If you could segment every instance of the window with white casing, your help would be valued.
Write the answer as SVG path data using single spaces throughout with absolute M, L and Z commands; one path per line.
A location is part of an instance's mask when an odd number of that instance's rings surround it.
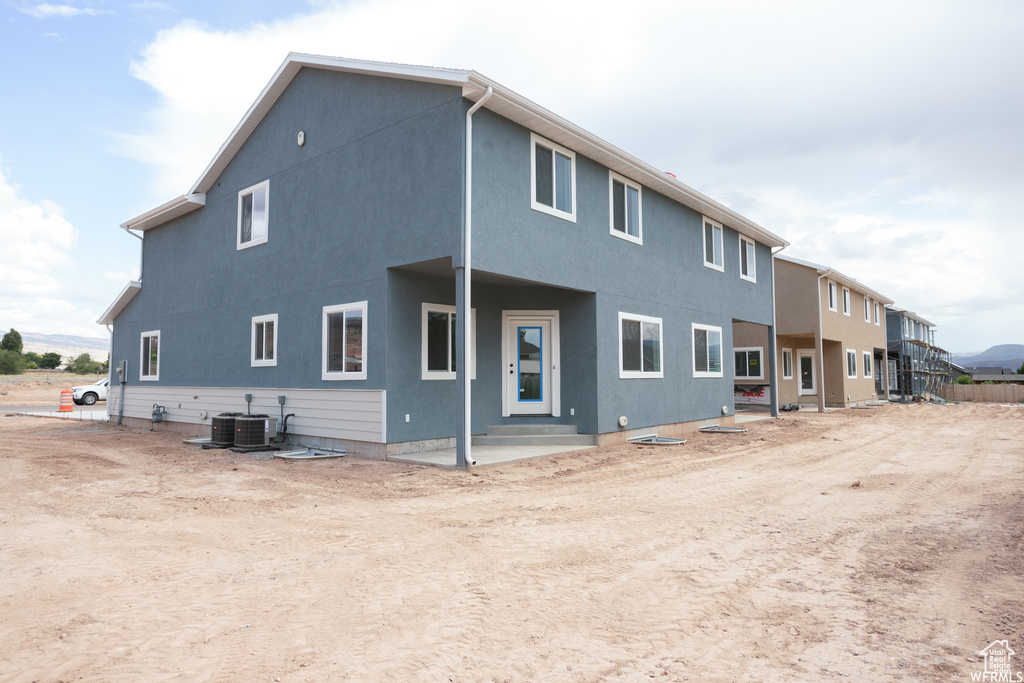
M 880 305 L 878 302 L 874 302 L 874 324 L 880 326 Z
M 367 334 L 366 328 L 367 310 L 367 301 L 323 307 L 322 347 L 323 351 L 322 368 L 322 380 L 366 380 L 366 364 Z
M 703 220 L 704 240 L 704 265 L 708 267 L 724 272 L 723 255 L 723 228 L 720 224 L 704 216 Z
M 738 348 L 734 349 L 735 370 L 735 377 L 738 379 L 763 379 L 763 366 L 761 361 L 762 357 L 763 348 L 759 347 L 754 347 L 750 348 Z
M 693 377 L 711 377 L 718 378 L 723 377 L 722 358 L 722 327 L 692 323 L 693 349 Z
M 269 179 L 246 189 L 238 193 L 237 232 L 237 249 L 246 248 L 267 242 L 268 238 L 269 196 Z
M 864 299 L 864 318 L 865 322 L 870 323 L 871 321 L 871 303 L 869 298 L 865 296 Z
M 829 281 L 827 282 L 828 294 L 828 306 L 829 310 L 834 312 L 837 311 L 837 286 L 835 282 Z
M 531 134 L 531 164 L 532 208 L 573 222 L 576 221 L 575 175 L 575 153 L 535 134 Z
M 140 381 L 159 381 L 160 350 L 160 330 L 144 332 L 141 335 L 140 360 Z
M 844 315 L 849 316 L 851 315 L 851 298 L 850 291 L 847 287 L 843 287 L 843 311 Z
M 609 170 L 610 202 L 610 234 L 638 244 L 642 244 L 642 194 L 641 186 Z
M 456 345 L 456 333 L 458 322 L 455 306 L 429 303 L 422 303 L 421 311 L 421 380 L 455 380 L 457 372 Z M 476 371 L 476 311 L 471 309 L 470 372 L 471 379 L 475 379 Z
M 869 352 L 862 352 L 863 370 L 863 376 L 866 378 L 872 378 L 873 375 L 872 370 L 872 354 Z
M 782 379 L 793 379 L 793 353 L 791 349 L 782 349 Z
M 258 316 L 252 318 L 251 349 L 251 367 L 258 367 L 277 366 L 277 350 L 278 314 Z
M 752 282 L 756 282 L 755 242 L 745 237 L 741 236 L 739 240 L 740 256 L 740 274 L 741 278 Z
M 857 379 L 857 352 L 854 350 L 847 349 L 846 353 L 847 357 L 847 379 Z
M 662 353 L 662 318 L 619 312 L 618 316 L 619 328 L 619 356 L 620 360 L 619 377 L 623 379 L 650 378 L 663 378 Z

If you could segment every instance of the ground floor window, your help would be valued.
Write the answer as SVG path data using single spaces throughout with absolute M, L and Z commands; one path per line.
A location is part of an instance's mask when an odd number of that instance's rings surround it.
M 619 312 L 619 333 L 620 378 L 662 378 L 662 319 Z
M 722 360 L 722 327 L 692 323 L 693 339 L 693 377 L 723 377 Z
M 251 367 L 276 366 L 277 330 L 277 314 L 272 314 L 252 318 L 251 351 Z
M 744 348 L 734 349 L 735 365 L 735 378 L 758 379 L 763 379 L 763 372 L 761 360 L 763 348 L 759 347 L 753 348 Z
M 865 378 L 871 378 L 873 374 L 872 371 L 872 354 L 869 352 L 863 352 L 863 372 Z
M 793 379 L 793 352 L 789 349 L 782 349 L 782 371 L 783 379 Z
M 426 380 L 455 380 L 457 371 L 456 346 L 457 315 L 455 307 L 450 305 L 423 303 L 421 307 L 422 312 L 421 323 L 421 379 Z M 475 308 L 471 312 L 471 329 L 470 350 L 471 378 L 475 379 L 476 336 L 475 331 Z
M 847 357 L 847 379 L 857 379 L 857 372 L 856 351 L 848 349 L 846 353 Z
M 140 367 L 140 381 L 155 381 L 159 380 L 160 343 L 160 331 L 148 331 L 141 334 Z
M 323 307 L 322 343 L 323 353 L 322 380 L 359 380 L 366 379 L 366 327 L 367 301 Z

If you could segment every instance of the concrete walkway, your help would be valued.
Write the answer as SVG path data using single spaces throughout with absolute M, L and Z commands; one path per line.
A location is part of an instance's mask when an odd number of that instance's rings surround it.
M 0 415 L 19 415 L 87 421 L 108 421 L 105 405 L 97 408 L 92 408 L 75 406 L 71 412 L 59 412 L 57 408 L 39 407 L 16 407 L 8 408 L 0 407 Z
M 471 455 L 477 462 L 476 467 L 481 467 L 505 464 L 563 453 L 596 448 L 595 446 L 472 446 Z M 455 468 L 456 464 L 456 448 L 388 456 L 387 461 Z

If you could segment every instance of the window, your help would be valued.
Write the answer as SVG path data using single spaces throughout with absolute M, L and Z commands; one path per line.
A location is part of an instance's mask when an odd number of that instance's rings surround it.
M 723 377 L 721 350 L 722 346 L 722 334 L 721 327 L 717 327 L 693 323 L 692 327 L 693 333 L 693 349 L 694 377 Z
M 724 272 L 723 258 L 722 257 L 723 237 L 722 226 L 708 218 L 704 217 L 703 221 L 704 231 L 704 262 L 705 266 Z
M 421 307 L 422 313 L 421 332 L 421 380 L 455 380 L 457 371 L 456 346 L 457 315 L 455 306 L 427 303 L 423 303 Z M 470 370 L 471 379 L 475 379 L 476 371 L 476 356 L 475 309 L 471 309 Z
M 277 346 L 277 314 L 252 317 L 251 352 L 251 367 L 259 367 L 276 366 L 277 362 L 276 350 Z
M 239 192 L 238 197 L 238 213 L 237 250 L 268 242 L 269 191 L 269 179 Z
M 847 287 L 843 287 L 843 311 L 844 315 L 849 316 L 851 315 L 851 304 L 850 291 Z
M 366 324 L 367 302 L 363 302 L 323 307 L 322 345 L 323 351 L 322 380 L 366 380 Z
M 532 208 L 553 215 L 575 222 L 575 153 L 552 143 L 531 133 Z
M 847 379 L 856 379 L 857 377 L 856 351 L 854 350 L 847 349 Z
M 625 178 L 609 171 L 610 195 L 610 228 L 611 234 L 642 245 L 642 223 L 641 190 L 640 186 Z
M 619 375 L 621 379 L 636 378 L 663 378 L 662 357 L 662 319 L 619 312 L 618 316 L 619 324 L 619 350 L 620 362 Z
M 148 331 L 141 334 L 140 361 L 140 381 L 155 381 L 159 380 L 160 338 L 160 331 Z
M 876 301 L 874 304 L 874 325 L 880 325 L 880 304 Z
M 782 349 L 782 371 L 783 379 L 793 379 L 793 352 L 789 349 Z
M 827 282 L 828 288 L 828 306 L 829 310 L 834 312 L 837 311 L 837 287 L 835 282 L 829 281 Z
M 740 254 L 740 275 L 742 279 L 756 282 L 755 243 L 751 240 L 745 237 L 741 236 L 739 240 Z
M 864 299 L 864 318 L 865 322 L 870 323 L 871 321 L 871 314 L 870 299 L 865 296 Z
M 869 352 L 862 352 L 863 368 L 863 376 L 866 378 L 872 378 L 872 354 Z
M 763 348 L 744 348 L 734 349 L 735 363 L 735 378 L 758 379 L 763 379 L 763 372 L 761 360 Z

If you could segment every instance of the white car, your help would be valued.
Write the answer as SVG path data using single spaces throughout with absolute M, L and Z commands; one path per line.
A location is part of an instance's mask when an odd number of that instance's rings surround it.
M 110 381 L 109 377 L 102 379 L 90 385 L 72 387 L 72 396 L 75 404 L 93 405 L 99 400 L 107 401 L 108 391 Z

